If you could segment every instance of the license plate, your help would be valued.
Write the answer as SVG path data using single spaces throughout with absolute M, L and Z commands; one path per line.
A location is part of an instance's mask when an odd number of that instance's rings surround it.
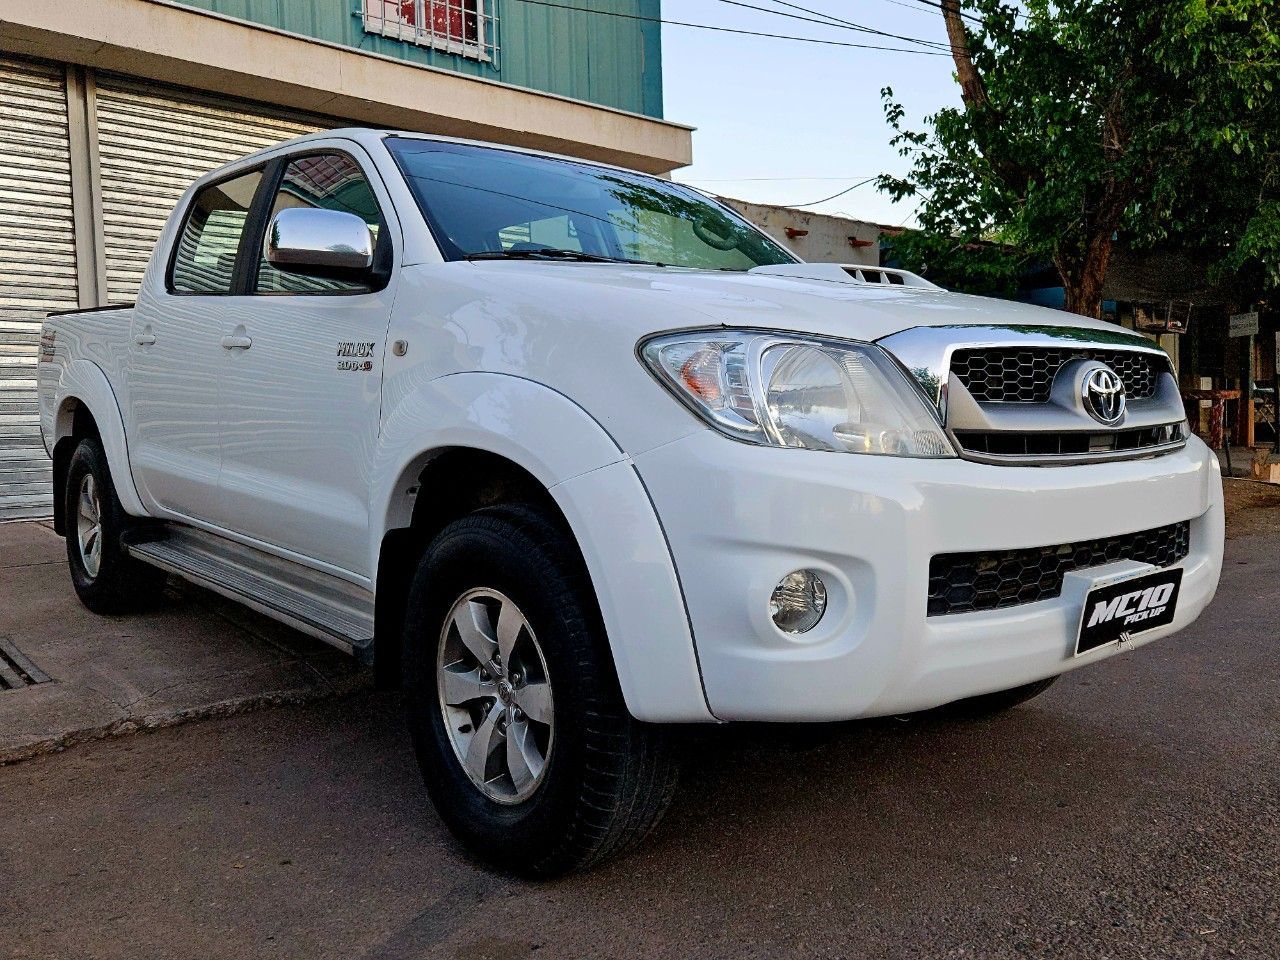
M 1076 650 L 1078 655 L 1130 637 L 1144 631 L 1173 622 L 1183 571 L 1180 567 L 1140 576 L 1096 588 L 1089 592 L 1084 605 Z

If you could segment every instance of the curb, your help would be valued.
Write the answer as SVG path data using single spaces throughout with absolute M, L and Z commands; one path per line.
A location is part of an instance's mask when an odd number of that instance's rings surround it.
M 58 736 L 11 748 L 0 748 L 0 768 L 50 754 L 62 752 L 71 747 L 90 742 L 124 737 L 137 733 L 166 729 L 192 723 L 286 706 L 298 706 L 331 699 L 337 699 L 373 688 L 372 678 L 362 671 L 347 682 L 305 690 L 277 691 L 224 700 L 200 706 L 124 718 L 106 724 L 66 732 Z

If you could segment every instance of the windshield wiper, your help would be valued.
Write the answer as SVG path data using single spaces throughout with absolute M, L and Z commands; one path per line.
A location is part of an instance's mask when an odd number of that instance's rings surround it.
M 638 264 L 658 266 L 666 265 L 651 261 L 633 260 L 589 253 L 582 251 L 546 247 L 534 249 L 515 249 L 496 251 L 483 251 L 465 255 L 464 259 L 469 261 L 510 259 L 531 260 L 554 260 L 578 262 L 596 262 Z

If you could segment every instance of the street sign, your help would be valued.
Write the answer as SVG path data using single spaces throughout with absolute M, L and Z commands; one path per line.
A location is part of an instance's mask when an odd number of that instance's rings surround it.
M 1260 331 L 1259 315 L 1256 311 L 1232 315 L 1229 319 L 1229 338 L 1257 335 Z

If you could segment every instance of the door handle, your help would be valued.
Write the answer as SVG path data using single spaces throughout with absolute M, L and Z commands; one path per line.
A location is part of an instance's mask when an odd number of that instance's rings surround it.
M 135 344 L 142 346 L 149 346 L 155 344 L 157 339 L 149 327 L 142 332 L 135 335 L 134 340 Z
M 224 349 L 233 350 L 238 349 L 247 350 L 252 346 L 253 341 L 250 337 L 243 335 L 229 335 L 222 339 L 221 344 Z

